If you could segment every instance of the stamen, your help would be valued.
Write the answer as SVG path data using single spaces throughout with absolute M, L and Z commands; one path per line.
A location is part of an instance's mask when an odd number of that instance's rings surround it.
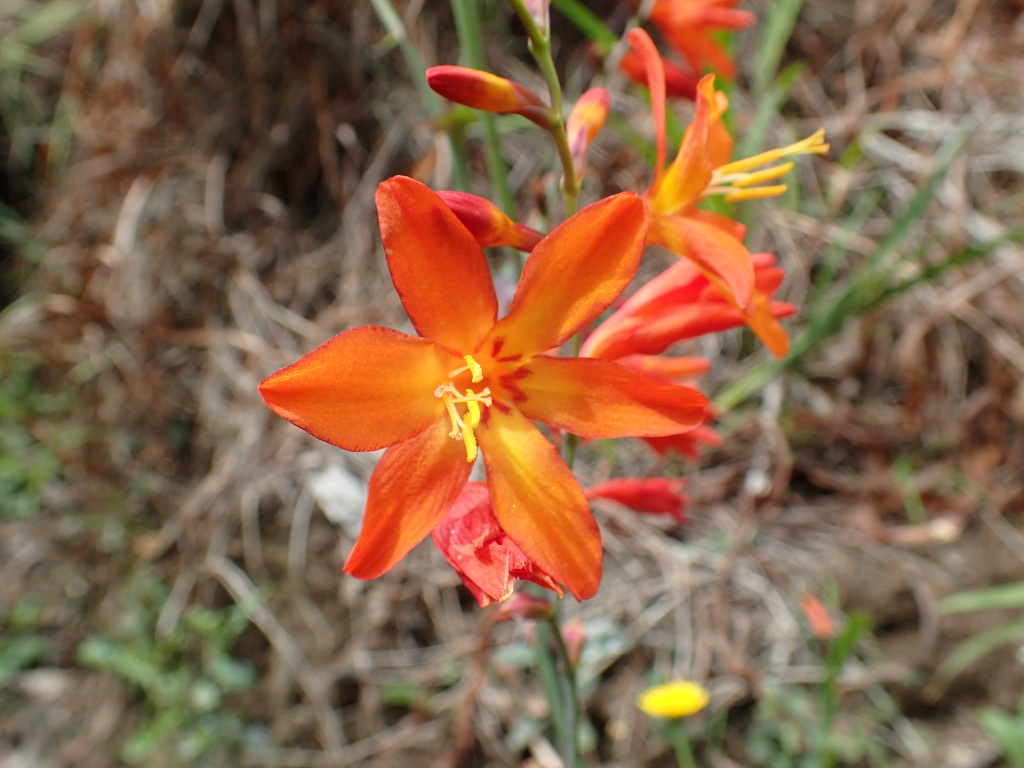
M 452 425 L 452 430 L 448 435 L 454 439 L 462 439 L 466 448 L 468 462 L 474 462 L 478 454 L 478 448 L 474 431 L 479 426 L 482 416 L 481 405 L 490 407 L 493 403 L 489 387 L 477 393 L 467 388 L 464 394 L 450 381 L 438 386 L 434 392 L 435 396 L 442 399 Z M 481 381 L 483 377 L 482 367 L 469 355 L 464 358 L 468 365 L 448 373 L 451 378 L 467 371 L 471 372 L 471 377 L 474 382 Z M 466 407 L 465 414 L 460 414 L 456 406 L 463 403 Z
M 745 200 L 758 199 L 777 196 L 783 194 L 787 188 L 786 184 L 769 186 L 748 188 L 729 193 L 725 195 L 725 199 L 730 202 L 736 202 Z
M 449 378 L 452 379 L 464 372 L 471 371 L 471 379 L 473 383 L 477 383 L 483 380 L 483 374 L 482 367 L 469 355 L 465 355 L 464 359 L 467 365 L 454 370 L 448 373 Z
M 482 368 L 469 354 L 464 357 L 468 368 L 472 371 L 472 375 L 471 379 L 473 383 L 479 383 L 483 378 L 483 373 Z M 472 391 L 467 390 L 468 394 L 472 394 Z
M 769 168 L 745 174 L 739 174 L 736 179 L 732 182 L 734 187 L 747 187 L 756 184 L 777 179 L 789 172 L 794 166 L 794 162 L 788 162 L 783 164 Z M 719 179 L 719 183 L 727 180 Z
M 829 145 L 824 142 L 824 129 L 820 129 L 810 136 L 786 147 L 772 149 L 754 156 L 723 165 L 715 169 L 717 174 L 724 175 L 739 173 L 774 162 L 782 157 L 799 154 L 823 154 L 829 149 Z

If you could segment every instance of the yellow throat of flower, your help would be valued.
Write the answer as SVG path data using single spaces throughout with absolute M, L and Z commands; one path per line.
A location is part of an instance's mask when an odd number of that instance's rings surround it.
M 805 154 L 824 154 L 830 147 L 824 140 L 824 130 L 820 129 L 811 136 L 785 147 L 773 149 L 748 158 L 725 164 L 714 169 L 711 181 L 701 196 L 723 195 L 730 202 L 781 195 L 787 188 L 786 184 L 756 186 L 778 179 L 790 171 L 795 164 L 788 162 L 768 167 L 764 167 L 784 157 Z
M 454 384 L 454 379 L 464 373 L 470 372 L 472 383 L 478 383 L 483 380 L 483 369 L 469 354 L 464 357 L 466 365 L 448 373 L 449 381 L 438 386 L 434 392 L 435 396 L 442 399 L 452 424 L 452 430 L 448 435 L 454 439 L 462 439 L 466 448 L 467 461 L 472 462 L 477 458 L 478 450 L 474 429 L 479 425 L 481 418 L 481 405 L 489 407 L 492 403 L 489 388 L 485 388 L 478 393 L 468 388 L 463 392 Z M 465 406 L 464 412 L 460 413 L 458 405 Z

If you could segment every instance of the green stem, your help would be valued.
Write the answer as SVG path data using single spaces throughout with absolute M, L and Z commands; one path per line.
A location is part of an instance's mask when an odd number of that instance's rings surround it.
M 674 751 L 677 763 L 680 768 L 696 768 L 696 763 L 684 719 L 675 719 L 670 721 L 667 728 L 669 739 Z
M 575 768 L 578 760 L 577 737 L 580 702 L 579 701 L 575 666 L 571 658 L 560 627 L 556 613 L 547 622 L 551 635 L 554 640 L 560 662 L 557 666 L 559 673 L 558 679 L 563 710 L 562 720 L 564 728 L 562 735 L 563 748 L 562 755 L 566 768 Z
M 567 218 L 577 211 L 580 188 L 580 181 L 576 176 L 565 126 L 562 87 L 552 55 L 550 39 L 546 31 L 539 28 L 526 7 L 524 0 L 509 0 L 527 31 L 529 42 L 529 48 L 545 80 L 549 93 L 554 119 L 549 131 L 555 142 L 563 172 L 562 189 Z

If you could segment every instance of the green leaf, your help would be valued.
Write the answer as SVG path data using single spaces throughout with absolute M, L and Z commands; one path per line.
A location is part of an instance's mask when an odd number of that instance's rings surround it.
M 1001 585 L 983 589 L 960 593 L 943 598 L 938 601 L 938 606 L 941 613 L 945 615 L 975 611 L 1024 608 L 1024 582 L 1018 582 L 1013 584 Z

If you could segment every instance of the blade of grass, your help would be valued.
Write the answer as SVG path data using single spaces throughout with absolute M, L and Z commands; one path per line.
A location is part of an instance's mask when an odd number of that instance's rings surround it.
M 932 684 L 940 689 L 945 687 L 954 678 L 978 660 L 1002 645 L 1017 642 L 1024 636 L 1024 619 L 1017 619 L 978 633 L 961 644 L 940 664 L 935 673 Z
M 780 0 L 771 4 L 771 11 L 761 20 L 761 34 L 759 39 L 757 60 L 754 75 L 754 93 L 767 94 L 771 80 L 777 72 L 784 50 L 805 0 Z
M 603 53 L 607 54 L 619 39 L 588 7 L 578 0 L 552 0 L 551 5 L 564 16 L 583 34 L 601 47 Z
M 508 183 L 508 166 L 502 153 L 501 138 L 495 115 L 487 112 L 480 112 L 479 116 L 484 129 L 484 141 L 485 159 L 491 184 L 498 206 L 510 217 L 515 218 L 515 201 Z M 488 70 L 483 44 L 484 37 L 482 33 L 477 0 L 451 0 L 451 5 L 460 44 L 467 66 L 480 70 Z
M 442 102 L 439 96 L 430 89 L 425 78 L 426 65 L 419 50 L 409 37 L 402 19 L 389 0 L 369 0 L 391 39 L 401 51 L 413 81 L 427 107 L 430 117 L 436 122 L 441 118 L 443 111 Z M 463 138 L 459 131 L 449 131 L 448 135 L 450 140 L 453 157 L 453 174 L 456 188 L 463 191 L 468 191 L 469 187 L 468 161 Z
M 837 333 L 848 318 L 861 314 L 916 284 L 914 278 L 890 285 L 886 280 L 896 269 L 907 262 L 909 258 L 890 260 L 922 217 L 955 157 L 960 153 L 968 137 L 965 132 L 951 138 L 939 149 L 935 171 L 917 192 L 906 209 L 896 220 L 876 250 L 839 291 L 824 295 L 809 308 L 807 328 L 794 340 L 788 356 L 780 361 L 771 361 L 755 368 L 728 387 L 715 398 L 715 405 L 723 411 L 732 408 L 749 397 L 780 371 L 794 365 L 826 339 Z M 997 247 L 1011 241 L 1004 237 L 954 254 L 929 270 L 929 280 L 954 267 L 982 257 Z M 918 249 L 910 258 L 917 257 Z
M 1004 609 L 1024 608 L 1024 581 L 1011 584 L 1003 585 L 951 595 L 938 601 L 940 613 L 947 615 L 967 612 Z

